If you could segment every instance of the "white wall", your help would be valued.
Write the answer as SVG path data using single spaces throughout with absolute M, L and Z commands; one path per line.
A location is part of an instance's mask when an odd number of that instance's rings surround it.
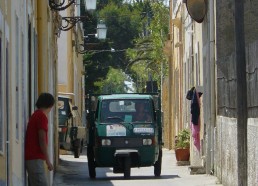
M 216 176 L 222 181 L 223 185 L 237 185 L 238 182 L 237 177 L 237 151 L 238 153 L 237 146 L 237 118 L 230 118 L 221 116 L 217 116 L 217 122 L 216 135 L 217 133 L 216 148 L 215 146 L 216 151 L 215 160 L 216 164 L 215 168 Z M 247 153 L 248 155 L 248 186 L 256 186 L 258 183 L 258 148 L 257 144 L 258 138 L 258 118 L 248 118 L 248 128 L 247 132 L 248 142 L 248 149 Z
M 0 185 L 4 185 L 6 184 L 6 180 L 5 179 L 7 175 L 7 164 L 8 166 L 7 157 L 6 143 L 7 137 L 7 118 L 6 116 L 8 112 L 7 111 L 7 99 L 6 101 L 7 95 L 5 94 L 9 92 L 7 92 L 8 85 L 6 81 L 7 70 L 5 69 L 7 68 L 6 61 L 6 51 L 7 41 L 9 41 L 9 32 L 8 34 L 9 29 L 2 11 L 0 10 L 0 31 L 1 43 L 0 41 L 1 47 L 1 56 L 0 63 L 1 61 L 0 67 L 1 65 L 0 72 L 0 101 L 0 152 L 0 168 L 1 172 L 0 181 Z
M 27 59 L 27 29 L 28 31 L 27 24 L 27 7 L 25 1 L 21 1 L 17 2 L 12 1 L 11 8 L 11 60 L 11 91 L 12 92 L 11 99 L 11 118 L 14 118 L 10 122 L 12 131 L 11 134 L 11 157 L 12 165 L 11 169 L 12 183 L 14 185 L 23 185 L 25 180 L 24 179 L 25 172 L 24 169 L 24 147 L 25 127 L 28 120 L 28 114 L 27 95 L 27 80 L 28 82 L 27 74 L 28 70 Z
M 65 31 L 61 31 L 60 36 L 58 39 L 57 44 L 58 42 L 58 84 L 66 84 L 68 83 L 67 74 L 67 66 L 68 62 L 67 55 L 68 50 L 67 49 L 67 32 Z M 63 16 L 67 16 L 67 15 L 66 11 L 60 11 L 60 15 Z

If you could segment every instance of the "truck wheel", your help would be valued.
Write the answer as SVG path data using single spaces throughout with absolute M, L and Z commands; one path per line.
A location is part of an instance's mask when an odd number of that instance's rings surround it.
M 162 149 L 160 149 L 159 152 L 158 160 L 155 162 L 154 167 L 154 174 L 157 178 L 158 177 L 161 175 L 162 159 Z
M 74 158 L 79 158 L 80 154 L 80 147 L 74 147 Z
M 88 169 L 90 178 L 94 179 L 96 176 L 95 164 L 94 160 L 94 156 L 93 147 L 87 147 L 87 153 L 88 165 Z
M 124 160 L 124 178 L 126 179 L 130 179 L 131 167 L 131 161 L 130 157 L 126 157 Z
M 81 140 L 80 153 L 82 153 L 83 149 L 83 140 Z
M 74 154 L 74 158 L 79 158 L 80 154 L 81 144 L 80 139 L 76 139 L 72 141 L 72 149 Z

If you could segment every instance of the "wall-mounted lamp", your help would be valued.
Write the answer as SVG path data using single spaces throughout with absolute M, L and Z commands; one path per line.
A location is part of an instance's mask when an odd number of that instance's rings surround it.
M 98 33 L 96 34 L 89 34 L 89 35 L 102 40 L 106 39 L 107 28 L 106 25 L 102 25 L 102 27 L 96 31 L 98 31 Z M 76 50 L 78 52 L 76 53 L 83 54 L 87 52 L 91 52 L 94 51 L 95 53 L 95 50 L 89 50 L 89 48 L 86 48 L 85 42 L 85 40 L 83 44 L 77 44 Z M 87 45 L 94 46 L 96 46 L 93 48 L 97 48 L 95 47 L 101 44 L 99 43 L 88 43 L 87 41 Z M 88 36 L 84 36 L 84 38 L 88 39 L 90 37 Z
M 76 3 L 76 0 L 61 0 L 61 2 L 58 1 L 60 0 L 49 0 L 49 5 L 51 9 L 57 11 L 61 11 L 66 9 L 72 5 L 72 4 Z M 84 0 L 85 2 L 86 7 L 88 11 L 91 11 L 96 9 L 96 0 Z
M 76 24 L 77 23 L 82 21 L 88 18 L 86 17 L 88 16 L 75 16 L 73 17 L 62 17 L 60 27 L 59 29 L 63 31 L 67 31 L 73 28 Z M 60 3 L 56 3 L 56 0 L 49 0 L 49 7 L 50 5 L 51 9 L 61 11 L 59 10 L 63 10 L 67 8 L 72 4 L 75 3 L 76 0 L 67 0 L 68 1 L 67 4 L 65 4 L 66 0 L 61 0 L 63 1 Z M 84 0 L 85 2 L 85 6 L 87 11 L 91 11 L 96 9 L 96 0 Z
M 76 16 L 72 17 L 62 17 L 62 23 L 60 27 L 60 30 L 65 31 L 67 31 L 73 28 L 76 24 L 77 23 L 82 21 L 88 18 L 86 17 L 88 16 Z
M 63 0 L 60 2 L 56 0 L 49 0 L 49 5 L 51 9 L 56 11 L 60 11 L 64 10 L 70 6 L 74 3 L 75 3 L 75 0 Z
M 97 38 L 102 40 L 105 39 L 106 39 L 107 29 L 107 28 L 104 22 L 101 20 L 97 25 Z
M 90 41 L 91 39 L 89 38 L 96 38 L 100 40 L 105 40 L 106 38 L 107 28 L 105 24 L 103 23 L 105 22 L 102 22 L 98 24 L 97 29 L 97 33 L 95 34 L 89 34 L 86 36 L 84 36 L 84 44 L 78 44 L 78 41 L 76 40 L 77 45 L 74 45 L 76 48 L 77 53 L 83 54 L 87 52 L 93 52 L 84 46 L 87 46 L 85 45 L 85 41 L 88 40 Z M 91 46 L 95 45 L 95 46 L 100 44 L 98 43 L 90 43 L 86 42 L 86 43 L 91 45 Z M 114 48 L 113 51 L 111 47 L 111 52 L 113 52 Z
M 65 31 L 67 31 L 73 28 L 76 24 L 77 23 L 80 21 L 82 21 L 88 19 L 88 17 L 86 16 L 75 16 L 73 17 L 62 17 L 62 22 L 60 26 L 60 30 Z M 107 28 L 106 25 L 103 20 L 99 20 L 101 21 L 97 24 L 97 35 L 98 39 L 106 39 L 107 32 Z
M 81 54 L 88 53 L 86 52 L 95 54 L 97 53 L 108 52 L 114 53 L 127 51 L 125 50 L 127 49 L 123 49 L 117 50 L 113 48 L 109 48 L 111 49 L 97 50 L 78 50 L 77 52 Z M 80 45 L 83 47 L 83 44 Z
M 96 0 L 85 0 L 86 7 L 88 11 L 91 11 L 96 10 Z

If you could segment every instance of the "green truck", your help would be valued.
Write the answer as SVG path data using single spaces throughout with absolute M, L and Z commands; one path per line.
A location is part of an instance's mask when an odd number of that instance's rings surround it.
M 96 167 L 113 167 L 113 173 L 123 173 L 125 179 L 129 179 L 130 177 L 132 167 L 141 167 L 154 166 L 154 175 L 159 177 L 161 173 L 162 155 L 162 133 L 161 110 L 160 94 L 158 93 L 139 94 L 130 93 L 126 94 L 97 95 L 95 94 L 90 95 L 86 98 L 87 122 L 87 153 L 89 174 L 90 178 L 96 178 Z

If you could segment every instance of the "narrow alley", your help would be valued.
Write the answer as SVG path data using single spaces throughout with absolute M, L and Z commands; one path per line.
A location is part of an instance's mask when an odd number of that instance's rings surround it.
M 219 184 L 217 178 L 214 176 L 204 174 L 192 175 L 191 176 L 188 167 L 190 166 L 177 166 L 177 164 L 174 151 L 172 150 L 163 149 L 163 157 L 162 170 L 161 177 L 155 177 L 153 173 L 153 167 L 135 168 L 131 170 L 131 180 L 125 180 L 122 174 L 114 174 L 111 168 L 97 168 L 97 174 L 96 179 L 90 179 L 89 176 L 87 164 L 87 157 L 85 156 L 86 152 L 84 151 L 82 156 L 78 159 L 76 159 L 71 155 L 60 155 L 60 163 L 57 169 L 56 173 L 54 177 L 54 186 L 81 186 L 85 185 L 100 186 L 132 186 L 130 185 L 139 186 L 166 186 L 170 185 L 177 186 L 222 186 L 222 184 Z

